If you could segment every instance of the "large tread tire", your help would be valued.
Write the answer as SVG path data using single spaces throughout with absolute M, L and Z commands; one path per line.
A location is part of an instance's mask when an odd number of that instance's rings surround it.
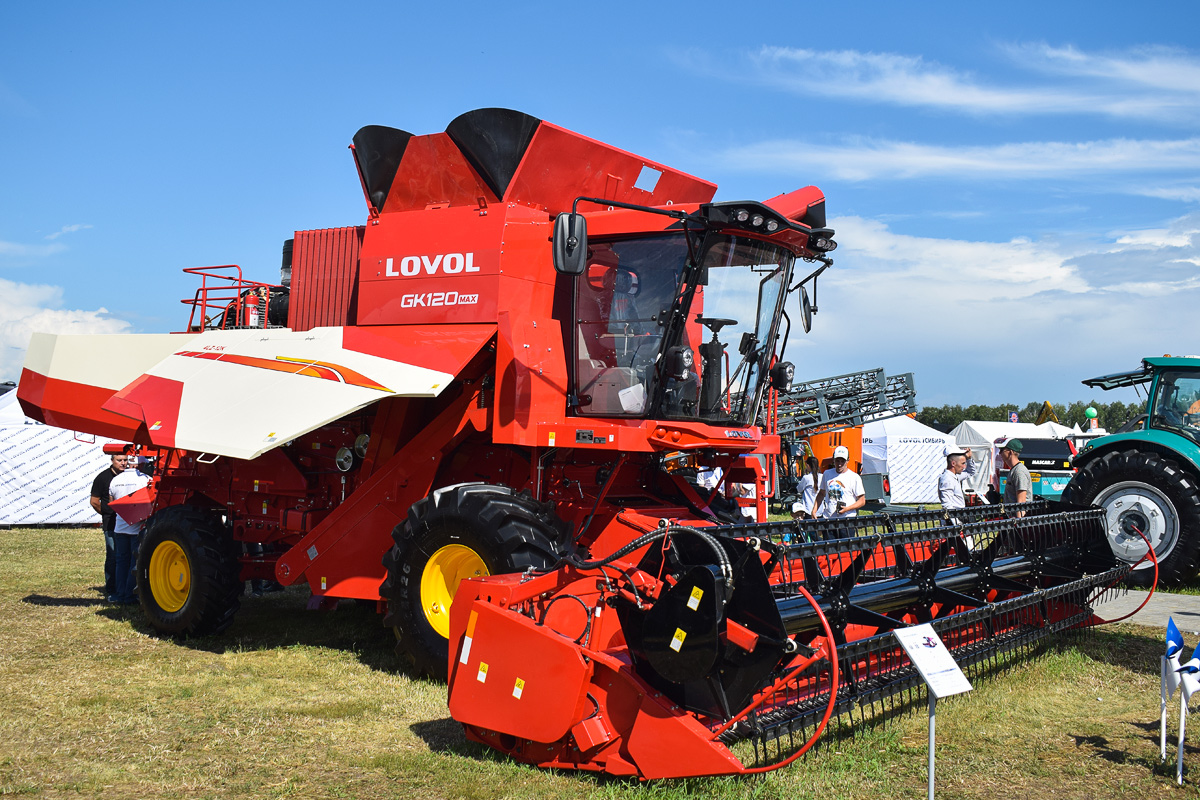
M 1089 462 L 1082 467 L 1064 492 L 1063 501 L 1086 505 L 1099 505 L 1108 511 L 1109 541 L 1118 557 L 1144 553 L 1145 547 L 1138 537 L 1126 529 L 1133 524 L 1149 535 L 1158 559 L 1158 579 L 1161 585 L 1174 585 L 1195 578 L 1200 564 L 1200 486 L 1194 476 L 1175 461 L 1153 452 L 1121 450 L 1109 452 Z M 1153 566 L 1147 561 L 1132 572 L 1127 582 L 1133 586 L 1148 587 L 1154 578 Z
M 149 623 L 159 633 L 177 636 L 201 636 L 221 633 L 230 626 L 240 605 L 240 596 L 243 588 L 236 545 L 228 531 L 214 512 L 188 506 L 171 506 L 157 513 L 149 520 L 140 545 L 137 564 L 137 588 L 140 604 Z
M 461 578 L 472 576 L 481 565 L 480 574 L 499 574 L 549 569 L 569 540 L 568 527 L 554 514 L 552 504 L 542 503 L 506 487 L 480 483 L 468 483 L 441 488 L 411 506 L 407 520 L 393 530 L 394 545 L 382 559 L 387 574 L 380 591 L 388 606 L 383 622 L 396 635 L 396 652 L 401 661 L 409 663 L 418 675 L 444 681 L 447 675 L 449 602 Z M 471 567 L 459 571 L 464 559 Z

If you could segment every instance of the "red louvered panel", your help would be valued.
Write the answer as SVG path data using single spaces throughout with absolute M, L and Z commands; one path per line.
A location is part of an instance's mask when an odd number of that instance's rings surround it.
M 354 324 L 356 313 L 356 277 L 359 251 L 365 230 L 364 226 L 299 231 L 295 234 L 293 254 L 291 288 L 289 303 L 289 328 L 300 331 L 326 326 L 345 326 Z

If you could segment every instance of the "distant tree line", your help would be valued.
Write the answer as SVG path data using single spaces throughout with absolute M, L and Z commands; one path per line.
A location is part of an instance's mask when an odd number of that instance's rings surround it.
M 1011 411 L 1016 411 L 1020 422 L 1035 423 L 1042 410 L 1044 403 L 1032 402 L 1022 407 L 1012 404 L 1004 404 L 996 406 L 977 405 L 949 405 L 923 408 L 917 415 L 917 421 L 943 431 L 948 431 L 964 421 L 1009 421 Z M 1134 417 L 1145 412 L 1145 402 L 1127 403 L 1116 401 L 1109 403 L 1076 401 L 1068 406 L 1061 404 L 1051 404 L 1060 423 L 1069 427 L 1077 424 L 1086 431 L 1090 424 L 1085 412 L 1089 406 L 1096 408 L 1098 425 L 1112 432 Z

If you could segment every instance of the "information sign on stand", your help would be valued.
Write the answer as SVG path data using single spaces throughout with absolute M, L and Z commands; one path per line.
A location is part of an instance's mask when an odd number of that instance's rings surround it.
M 934 795 L 935 753 L 935 711 L 937 699 L 971 691 L 972 686 L 952 656 L 930 624 L 922 624 L 893 631 L 897 640 L 921 675 L 927 685 L 929 697 L 928 754 L 928 799 L 933 800 Z

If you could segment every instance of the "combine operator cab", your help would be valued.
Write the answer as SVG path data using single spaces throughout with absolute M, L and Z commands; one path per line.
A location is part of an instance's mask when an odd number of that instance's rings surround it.
M 714 425 L 752 426 L 769 383 L 785 391 L 790 382 L 793 366 L 779 360 L 780 326 L 798 255 L 786 246 L 785 231 L 796 231 L 786 218 L 759 204 L 741 203 L 735 208 L 705 205 L 695 217 L 685 217 L 684 230 L 668 235 L 586 240 L 588 258 L 575 283 L 574 300 L 577 325 L 571 402 L 579 416 L 646 418 L 702 422 Z M 782 243 L 750 237 L 752 233 L 765 234 L 780 231 Z M 823 231 L 823 248 L 832 249 L 831 231 Z M 815 280 L 823 266 L 800 281 Z M 802 250 L 801 255 L 811 260 L 821 256 Z

